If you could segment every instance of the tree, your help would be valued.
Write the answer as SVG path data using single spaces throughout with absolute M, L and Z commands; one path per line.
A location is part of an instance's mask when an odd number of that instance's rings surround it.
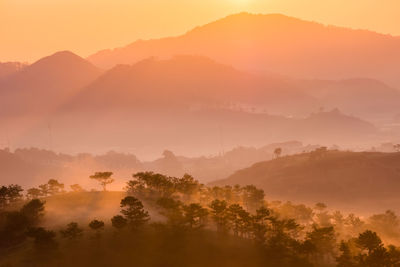
M 44 215 L 44 206 L 45 202 L 38 199 L 33 199 L 26 204 L 21 208 L 21 212 L 27 219 L 29 223 L 29 225 L 36 225 Z
M 328 227 L 318 227 L 314 224 L 312 232 L 307 233 L 307 240 L 309 240 L 311 244 L 313 244 L 316 249 L 315 261 L 321 264 L 325 261 L 327 257 L 331 258 L 332 262 L 335 258 L 334 249 L 336 246 L 336 238 L 334 229 L 332 226 Z
M 217 229 L 218 232 L 222 233 L 226 233 L 229 229 L 229 219 L 227 207 L 227 202 L 216 199 L 210 204 L 210 210 L 211 216 L 216 225 Z
M 271 212 L 270 210 L 265 207 L 262 207 L 256 210 L 256 214 L 252 216 L 252 218 L 251 223 L 252 221 L 251 229 L 253 236 L 253 238 L 256 243 L 256 244 L 261 245 L 265 243 L 266 239 L 265 235 L 266 235 L 268 228 L 268 221 L 270 220 Z
M 400 225 L 400 221 L 395 212 L 391 211 L 392 210 L 387 210 L 385 213 L 381 214 L 372 215 L 369 219 L 370 228 L 377 232 L 384 237 L 393 238 L 398 238 L 400 235 L 399 227 Z
M 50 195 L 54 195 L 59 194 L 64 192 L 64 184 L 60 183 L 56 180 L 54 179 L 50 179 L 47 184 L 48 184 L 48 191 Z
M 374 250 L 382 246 L 383 246 L 382 242 L 380 238 L 377 234 L 376 232 L 373 232 L 369 230 L 366 230 L 366 231 L 360 234 L 356 241 L 356 243 L 361 249 L 369 251 L 368 252 L 368 254 L 371 254 L 373 250 Z
M 92 229 L 95 233 L 95 237 L 98 238 L 100 237 L 102 229 L 103 231 L 105 226 L 104 222 L 96 219 L 93 219 L 89 224 L 90 229 Z
M 397 144 L 393 145 L 394 150 L 398 152 L 400 152 L 400 144 Z
M 160 198 L 156 201 L 157 206 L 161 208 L 160 214 L 166 217 L 168 221 L 168 224 L 174 227 L 181 227 L 185 224 L 185 220 L 183 210 L 183 204 L 181 201 L 170 198 Z
M 235 236 L 238 236 L 239 232 L 243 237 L 243 234 L 250 230 L 251 223 L 251 219 L 250 214 L 246 211 L 238 204 L 233 204 L 228 207 L 227 211 L 229 220 L 232 226 L 233 231 Z
M 110 177 L 114 174 L 111 172 L 96 172 L 94 175 L 90 176 L 90 178 L 95 180 L 98 181 L 103 188 L 103 191 L 106 191 L 106 186 L 111 183 L 115 180 Z
M 339 257 L 336 258 L 337 266 L 340 267 L 356 267 L 357 265 L 357 264 L 354 258 L 351 254 L 351 252 L 349 246 L 346 242 L 342 241 L 341 242 L 339 249 L 341 253 Z
M 34 242 L 36 250 L 40 251 L 38 252 L 43 252 L 43 250 L 53 250 L 57 248 L 57 242 L 55 241 L 56 233 L 52 231 L 47 230 L 41 227 L 37 227 L 39 228 L 32 228 L 28 229 L 27 234 L 28 237 L 30 237 L 34 238 Z
M 83 231 L 80 227 L 79 229 L 78 223 L 74 222 L 70 222 L 65 229 L 60 230 L 60 232 L 63 238 L 66 238 L 71 240 L 75 240 L 83 235 Z
M 327 208 L 327 205 L 323 203 L 320 202 L 315 204 L 315 209 L 320 212 L 321 212 Z
M 265 194 L 263 190 L 257 188 L 253 185 L 249 185 L 242 188 L 242 197 L 243 203 L 247 210 L 252 212 L 256 210 L 258 208 L 262 206 L 263 206 L 264 202 Z
M 131 196 L 128 196 L 121 200 L 120 206 L 121 208 L 121 212 L 125 217 L 130 225 L 133 229 L 136 229 L 144 224 L 149 220 L 149 216 L 148 212 L 144 210 L 144 207 L 141 201 L 136 198 Z
M 124 218 L 124 217 L 120 215 L 115 215 L 117 216 L 112 217 L 111 222 L 112 222 L 112 226 L 117 229 L 120 230 L 126 227 L 126 226 L 128 222 L 128 220 Z
M 44 197 L 48 196 L 50 192 L 49 189 L 49 185 L 47 184 L 43 184 L 38 186 L 41 192 L 41 195 Z
M 328 227 L 332 225 L 331 221 L 332 217 L 332 216 L 327 210 L 326 212 L 327 205 L 323 203 L 316 203 L 315 208 L 318 212 L 315 215 L 316 222 L 317 222 L 319 226 L 324 227 Z
M 172 196 L 176 191 L 174 180 L 177 180 L 170 177 L 161 174 L 150 172 L 140 172 L 133 175 L 134 180 L 128 182 L 128 186 L 127 188 L 128 194 L 145 198 L 152 201 L 155 201 L 160 198 L 168 198 Z
M 0 212 L 0 251 L 2 247 L 7 248 L 21 243 L 25 240 L 26 234 L 26 229 L 28 226 L 28 222 L 26 217 L 21 212 L 15 211 L 11 211 L 7 212 Z
M 35 199 L 39 198 L 43 196 L 42 190 L 41 190 L 37 188 L 31 188 L 27 190 L 27 198 L 30 199 Z
M 278 147 L 279 148 L 275 148 L 274 152 L 275 158 L 279 158 L 281 156 L 282 152 L 282 148 Z
M 78 184 L 72 184 L 74 185 L 70 185 L 71 190 L 74 192 L 84 192 L 85 190 Z
M 188 201 L 193 194 L 199 189 L 199 182 L 192 177 L 191 175 L 187 174 L 186 174 L 181 178 L 176 180 L 175 183 L 175 187 L 179 193 L 180 192 L 184 197 L 184 201 Z
M 22 196 L 21 192 L 23 191 L 22 187 L 18 185 L 11 185 L 7 186 L 1 186 L 0 189 L 0 209 L 3 209 L 8 206 L 21 200 Z
M 183 206 L 184 216 L 186 221 L 189 225 L 190 228 L 194 229 L 198 229 L 204 227 L 206 218 L 207 218 L 208 213 L 207 209 L 203 208 L 200 204 L 196 203 L 193 203 L 188 205 Z

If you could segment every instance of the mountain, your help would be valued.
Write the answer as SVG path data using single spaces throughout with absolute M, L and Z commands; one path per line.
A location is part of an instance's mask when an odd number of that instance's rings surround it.
M 376 144 L 378 132 L 373 125 L 365 121 L 338 111 L 322 111 L 315 113 L 323 105 L 321 101 L 296 85 L 289 79 L 273 75 L 261 76 L 244 72 L 201 56 L 178 56 L 164 60 L 150 58 L 131 65 L 119 65 L 103 73 L 84 60 L 68 52 L 61 52 L 38 62 L 11 76 L 3 82 L 14 86 L 3 87 L 2 95 L 3 109 L 1 113 L 8 121 L 1 123 L 0 128 L 4 134 L 0 136 L 4 143 L 19 147 L 56 147 L 64 152 L 75 153 L 86 151 L 101 153 L 108 150 L 133 151 L 137 154 L 155 158 L 165 147 L 181 154 L 195 156 L 219 152 L 239 146 L 260 146 L 266 143 L 281 142 L 288 140 L 299 140 L 307 143 L 336 144 L 347 146 Z
M 109 68 L 119 64 L 132 64 L 151 56 L 168 57 L 179 54 L 191 54 L 207 56 L 219 62 L 230 65 L 240 69 L 265 73 L 277 73 L 298 78 L 315 79 L 343 79 L 363 77 L 380 80 L 392 86 L 400 88 L 400 77 L 396 71 L 400 66 L 400 38 L 364 30 L 357 30 L 331 26 L 326 26 L 318 23 L 306 21 L 278 14 L 260 15 L 243 13 L 233 15 L 194 29 L 181 36 L 150 40 L 140 40 L 124 47 L 101 51 L 89 57 L 89 61 L 98 66 Z
M 6 77 L 19 71 L 28 65 L 23 63 L 17 62 L 0 62 L 0 80 L 5 78 Z
M 295 90 L 283 79 L 272 77 L 262 77 L 239 71 L 232 67 L 218 63 L 208 58 L 202 57 L 185 55 L 187 56 L 176 56 L 167 60 L 161 60 L 152 58 L 141 61 L 133 65 L 119 65 L 104 73 L 101 77 L 84 89 L 71 100 L 71 105 L 87 109 L 99 107 L 103 109 L 121 109 L 142 107 L 159 109 L 166 106 L 183 106 L 191 108 L 198 107 L 230 106 L 235 105 L 243 107 L 266 109 L 272 114 L 307 114 L 318 109 L 320 104 L 309 95 L 300 91 Z
M 0 115 L 11 115 L 28 113 L 31 115 L 38 112 L 48 111 L 58 105 L 74 92 L 92 81 L 100 75 L 101 71 L 96 67 L 82 58 L 68 51 L 62 51 L 41 59 L 34 63 L 11 75 L 0 81 L 0 102 L 1 104 Z
M 72 134 L 86 145 L 95 144 L 110 144 L 110 150 L 119 147 L 146 147 L 158 154 L 161 149 L 168 148 L 181 154 L 192 155 L 193 151 L 197 154 L 216 153 L 224 146 L 229 149 L 239 145 L 248 146 L 259 146 L 266 143 L 281 142 L 292 139 L 313 143 L 336 144 L 360 144 L 364 142 L 370 142 L 377 133 L 376 127 L 367 122 L 337 111 L 318 112 L 309 116 L 311 112 L 319 109 L 321 103 L 287 83 L 285 79 L 274 77 L 263 77 L 236 70 L 232 67 L 217 63 L 207 58 L 196 56 L 177 56 L 167 60 L 147 59 L 132 65 L 119 65 L 106 72 L 91 84 L 81 90 L 53 116 L 52 120 L 57 122 L 59 129 L 58 138 L 65 130 L 71 138 Z M 90 129 L 83 131 L 90 124 Z M 291 117 L 283 115 L 295 114 Z
M 176 56 L 167 60 L 149 58 L 133 65 L 119 65 L 113 68 L 85 89 L 75 98 L 77 102 L 87 102 L 84 106 L 89 109 L 92 104 L 100 106 L 107 101 L 107 108 L 113 107 L 133 106 L 155 104 L 160 105 L 164 103 L 191 106 L 237 105 L 245 108 L 266 111 L 271 114 L 305 116 L 321 108 L 330 109 L 338 108 L 345 113 L 376 122 L 383 118 L 392 118 L 395 113 L 400 112 L 400 91 L 389 87 L 381 82 L 369 79 L 329 80 L 299 80 L 275 75 L 263 76 L 250 74 L 216 62 L 205 57 L 187 56 Z
M 322 108 L 330 109 L 337 108 L 347 114 L 351 114 L 380 124 L 384 120 L 391 120 L 394 114 L 400 112 L 400 91 L 388 86 L 380 81 L 369 79 L 364 79 L 328 80 L 298 80 L 292 79 L 290 83 L 295 88 L 303 93 L 311 96 L 320 102 Z
M 258 163 L 239 171 L 225 179 L 211 183 L 215 185 L 253 184 L 265 190 L 267 198 L 273 199 L 297 201 L 307 203 L 326 202 L 330 207 L 341 208 L 353 211 L 362 209 L 362 212 L 381 211 L 388 208 L 399 210 L 398 190 L 400 189 L 400 171 L 398 163 L 400 162 L 400 153 L 356 152 L 330 151 L 317 156 L 316 152 L 304 153 L 291 156 L 287 156 L 273 160 Z M 355 210 L 350 210 L 352 205 Z

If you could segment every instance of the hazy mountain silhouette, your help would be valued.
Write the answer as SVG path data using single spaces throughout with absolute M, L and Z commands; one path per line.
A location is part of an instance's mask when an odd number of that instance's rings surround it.
M 328 80 L 293 80 L 290 82 L 294 88 L 317 99 L 321 104 L 321 106 L 327 109 L 338 108 L 345 113 L 350 114 L 378 122 L 383 119 L 387 120 L 392 118 L 394 114 L 400 112 L 400 91 L 390 87 L 380 81 L 369 79 L 349 79 L 336 81 Z
M 197 106 L 207 107 L 240 105 L 249 107 L 267 109 L 269 113 L 282 114 L 307 114 L 318 109 L 320 104 L 310 96 L 298 90 L 294 90 L 284 79 L 272 77 L 268 78 L 256 76 L 239 71 L 229 66 L 219 64 L 208 58 L 193 56 L 177 56 L 168 60 L 147 59 L 131 66 L 127 65 L 119 65 L 110 70 L 78 94 L 71 102 L 72 107 L 88 109 L 101 107 L 103 111 L 109 109 L 123 109 L 152 108 L 159 109 L 166 106 L 176 106 L 193 108 Z
M 1 125 L 12 139 L 15 146 L 22 147 L 34 146 L 51 148 L 55 138 L 58 149 L 71 152 L 117 150 L 122 151 L 133 146 L 139 155 L 152 155 L 167 147 L 180 154 L 195 155 L 219 152 L 223 146 L 228 149 L 238 146 L 260 146 L 266 143 L 279 142 L 293 139 L 312 143 L 350 145 L 376 144 L 377 132 L 374 126 L 367 122 L 340 112 L 320 112 L 310 115 L 324 105 L 315 92 L 313 97 L 306 89 L 312 88 L 301 84 L 297 87 L 295 80 L 271 75 L 267 77 L 246 73 L 201 56 L 178 56 L 167 60 L 147 59 L 133 65 L 119 65 L 101 75 L 99 70 L 84 60 L 69 52 L 61 52 L 43 59 L 4 80 L 2 84 L 2 116 L 10 121 Z M 21 120 L 11 119 L 20 114 Z M 328 85 L 335 82 L 325 81 Z M 334 87 L 331 91 L 339 91 Z
M 41 59 L 34 63 L 11 75 L 0 81 L 1 115 L 18 113 L 21 114 L 27 112 L 31 115 L 37 112 L 48 111 L 49 107 L 53 107 L 58 105 L 60 101 L 63 101 L 81 87 L 86 85 L 100 75 L 101 71 L 90 63 L 78 56 L 68 51 L 62 51 Z
M 93 63 L 102 67 L 111 67 L 117 64 L 131 64 L 152 56 L 168 57 L 178 54 L 194 54 L 208 56 L 222 63 L 229 64 L 241 69 L 262 72 L 273 72 L 300 78 L 341 79 L 365 77 L 381 80 L 392 86 L 400 87 L 400 77 L 397 72 L 400 65 L 400 38 L 364 30 L 356 30 L 319 24 L 277 14 L 257 15 L 242 13 L 233 15 L 200 27 L 196 28 L 181 36 L 145 41 L 139 40 L 125 47 L 101 51 L 87 58 Z
M 6 77 L 19 71 L 26 66 L 28 65 L 23 63 L 17 62 L 0 62 L 0 79 L 4 79 Z
M 343 152 L 337 151 L 331 151 L 319 157 L 314 156 L 311 152 L 258 163 L 248 168 L 239 171 L 225 179 L 211 183 L 216 185 L 235 184 L 247 185 L 252 184 L 264 189 L 269 199 L 282 199 L 307 203 L 314 203 L 322 201 L 331 206 L 338 208 L 342 207 L 348 210 L 364 212 L 377 211 L 384 207 L 399 210 L 398 190 L 400 186 L 400 173 L 398 163 L 400 159 L 400 153 Z

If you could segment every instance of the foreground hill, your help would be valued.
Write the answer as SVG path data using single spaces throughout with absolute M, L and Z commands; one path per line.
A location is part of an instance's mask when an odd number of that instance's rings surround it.
M 108 68 L 120 64 L 131 64 L 152 56 L 168 57 L 179 54 L 193 54 L 211 57 L 219 62 L 232 65 L 238 68 L 252 71 L 277 73 L 302 78 L 339 79 L 365 77 L 381 80 L 395 87 L 400 87 L 400 79 L 397 73 L 400 63 L 400 38 L 362 30 L 355 30 L 319 24 L 277 14 L 257 15 L 242 13 L 233 15 L 194 29 L 181 36 L 161 39 L 135 42 L 125 47 L 101 51 L 89 57 L 89 61 L 99 66 Z
M 214 182 L 215 185 L 238 184 L 242 185 L 253 184 L 264 189 L 268 199 L 285 199 L 307 203 L 324 202 L 333 207 L 351 211 L 371 212 L 389 208 L 399 211 L 400 198 L 398 194 L 400 187 L 400 153 L 382 153 L 329 151 L 321 157 L 314 157 L 312 153 L 306 153 L 258 163 L 248 168 L 239 171 L 225 179 Z
M 101 71 L 96 67 L 82 58 L 68 51 L 62 51 L 41 59 L 40 60 L 5 78 L 0 83 L 0 104 L 1 102 L 0 116 L 19 114 L 30 115 L 40 112 L 48 111 L 58 105 L 78 89 L 86 85 L 100 75 Z

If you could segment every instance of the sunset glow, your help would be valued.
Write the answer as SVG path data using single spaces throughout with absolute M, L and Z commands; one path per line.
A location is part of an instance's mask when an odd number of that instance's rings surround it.
M 4 61 L 13 60 L 33 62 L 43 56 L 61 50 L 71 50 L 80 55 L 86 56 L 102 49 L 122 46 L 139 39 L 145 39 L 179 35 L 195 27 L 231 14 L 245 11 L 255 13 L 278 13 L 323 23 L 354 28 L 369 29 L 374 31 L 396 35 L 400 35 L 400 17 L 397 12 L 400 8 L 400 2 L 396 0 L 387 0 L 383 3 L 378 1 L 370 0 L 361 1 L 329 0 L 322 1 L 318 0 L 223 0 L 219 1 L 211 0 L 172 0 L 168 1 L 160 0 L 138 1 L 117 0 L 113 1 L 103 0 L 60 0 L 56 1 L 44 0 L 0 0 L 0 36 L 2 36 L 0 44 L 0 59 Z

